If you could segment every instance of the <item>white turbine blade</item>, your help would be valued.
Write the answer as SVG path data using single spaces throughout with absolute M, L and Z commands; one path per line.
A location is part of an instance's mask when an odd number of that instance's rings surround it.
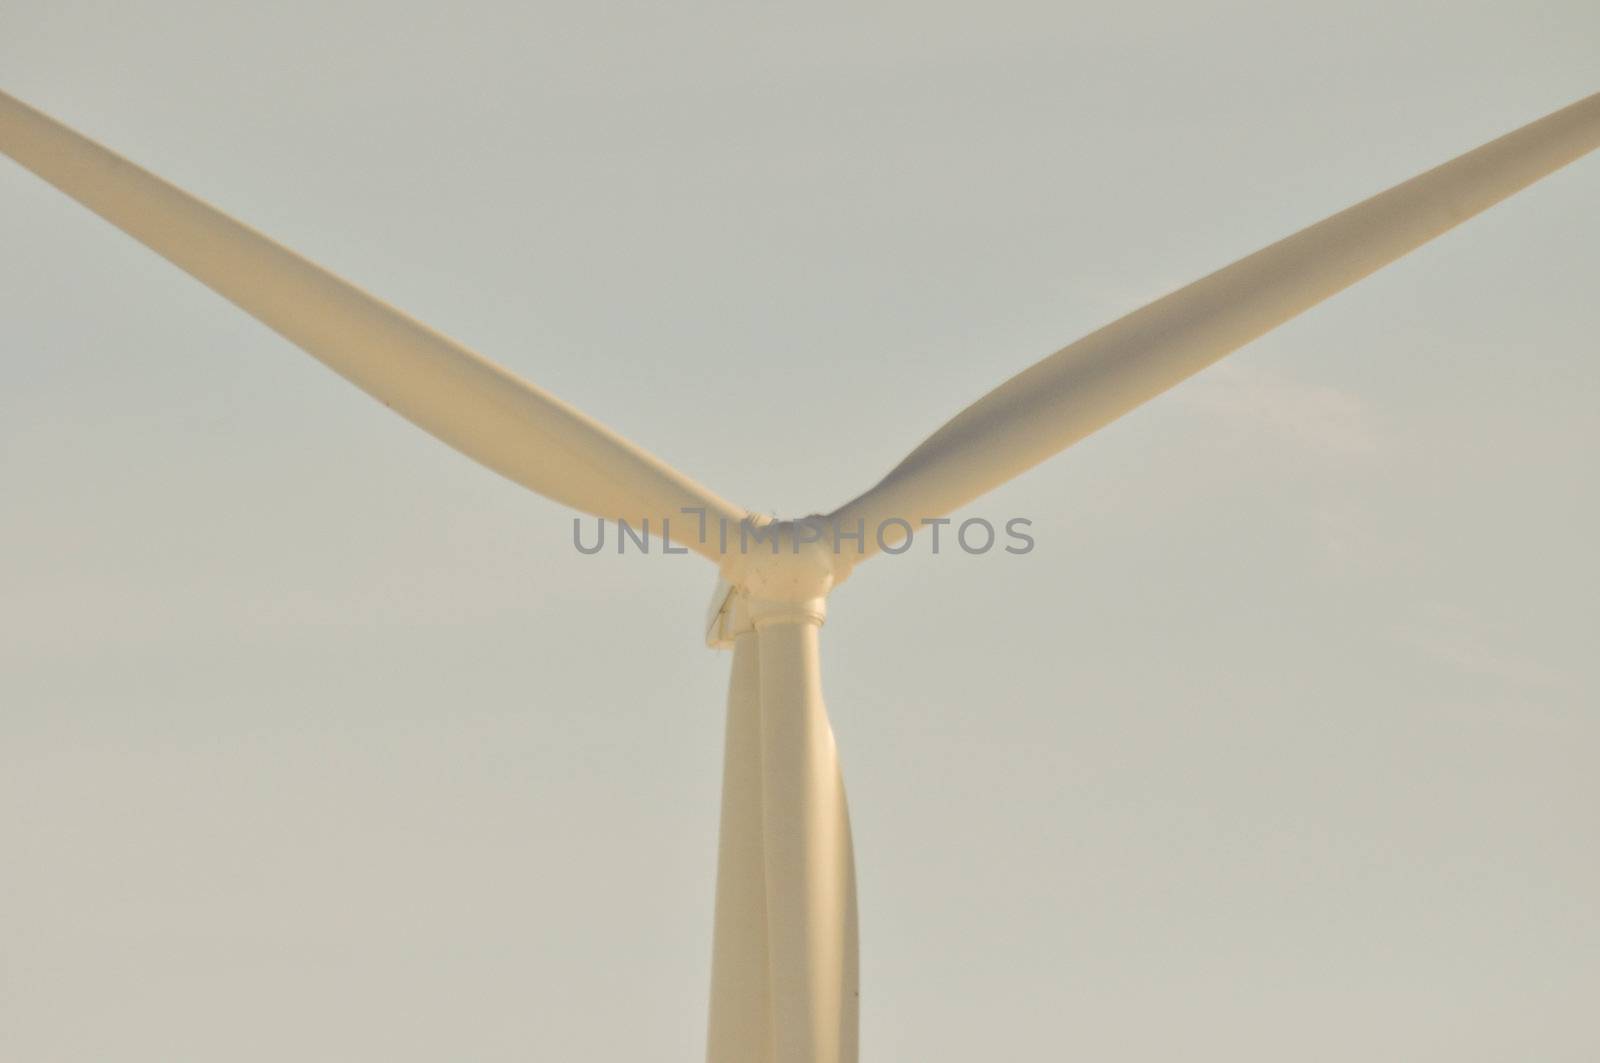
M 707 1050 L 707 1063 L 772 1063 L 774 1047 L 764 837 L 761 695 L 759 651 L 753 627 L 735 638 L 728 703 L 715 907 L 711 989 Z
M 940 428 L 875 486 L 830 516 L 852 532 L 865 521 L 865 554 L 877 551 L 876 530 L 895 517 L 916 528 L 922 519 L 942 516 L 1022 473 L 1240 347 L 1537 180 L 1600 146 L 1600 93 L 1532 123 L 1280 241 L 1132 313 L 1048 357 L 996 388 Z M 890 523 L 883 535 L 888 546 L 901 540 L 904 531 Z
M 659 524 L 693 507 L 736 523 L 745 513 L 570 406 L 393 309 L 265 237 L 4 93 L 0 93 L 0 151 L 201 281 L 411 421 L 476 461 L 551 499 L 603 518 Z M 683 543 L 715 560 L 721 557 L 715 543 L 696 543 L 691 535 Z
M 854 866 L 848 813 L 834 739 L 821 696 L 817 625 L 813 622 L 764 623 L 758 631 L 763 755 L 766 890 L 775 1063 L 856 1063 L 858 1056 L 858 969 Z

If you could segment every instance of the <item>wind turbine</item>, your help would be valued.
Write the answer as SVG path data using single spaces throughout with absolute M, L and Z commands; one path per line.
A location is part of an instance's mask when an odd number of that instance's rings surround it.
M 858 1057 L 857 937 L 853 855 L 843 782 L 820 686 L 819 635 L 829 594 L 859 562 L 1012 478 L 1294 316 L 1600 145 L 1600 94 L 1592 95 L 1320 222 L 1151 303 L 1051 355 L 993 390 L 949 421 L 871 488 L 829 515 L 772 523 L 739 508 L 567 404 L 460 346 L 10 96 L 0 93 L 0 150 L 163 256 L 431 434 L 517 483 L 588 514 L 635 526 L 697 514 L 702 527 L 759 529 L 764 537 L 752 548 L 743 535 L 698 534 L 681 542 L 718 566 L 720 579 L 707 624 L 707 643 L 732 648 L 716 895 L 708 1053 L 711 1063 L 848 1063 Z

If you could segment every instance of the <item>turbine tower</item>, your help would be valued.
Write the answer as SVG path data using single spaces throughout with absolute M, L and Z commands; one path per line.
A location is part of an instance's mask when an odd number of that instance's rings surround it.
M 759 531 L 756 547 L 744 535 L 702 534 L 683 542 L 720 569 L 706 632 L 710 645 L 732 648 L 716 894 L 708 1050 L 710 1063 L 853 1063 L 858 1057 L 857 918 L 851 833 L 839 761 L 821 690 L 819 636 L 829 594 L 862 560 L 1011 479 L 1250 341 L 1600 145 L 1600 94 L 1595 94 L 1366 200 L 1157 300 L 1056 352 L 994 389 L 946 423 L 873 487 L 829 515 L 774 523 L 749 514 L 577 410 L 15 99 L 0 92 L 0 151 L 163 256 L 428 432 L 518 484 L 585 513 L 637 526 L 697 513 L 708 527 Z

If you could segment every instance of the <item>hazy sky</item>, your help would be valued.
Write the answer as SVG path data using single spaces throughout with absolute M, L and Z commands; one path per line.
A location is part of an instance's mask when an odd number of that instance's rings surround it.
M 1038 549 L 1025 557 L 910 554 L 868 563 L 834 596 L 824 638 L 826 688 L 851 795 L 861 893 L 864 1060 L 1368 1060 L 1587 1063 L 1600 1056 L 1600 606 L 1600 417 L 1600 158 L 1588 158 L 1519 195 L 964 511 L 1033 520 Z M 696 1060 L 703 1052 L 726 658 L 699 645 L 712 569 L 695 557 L 578 556 L 568 513 L 455 455 L 18 167 L 0 161 L 0 1056 L 21 1061 Z M 1157 5 L 343 4 L 8 0 L 0 10 L 0 85 L 596 415 L 739 504 L 788 515 L 831 508 L 868 486 L 945 418 L 1006 376 L 1129 309 L 1365 196 L 1600 88 L 1600 5 L 1570 2 Z

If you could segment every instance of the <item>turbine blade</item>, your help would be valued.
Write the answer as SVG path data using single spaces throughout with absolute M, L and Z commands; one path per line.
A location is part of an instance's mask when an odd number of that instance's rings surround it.
M 842 779 L 834 739 L 821 696 L 817 624 L 790 620 L 765 623 L 758 630 L 762 734 L 766 891 L 775 1063 L 856 1063 L 858 1056 L 858 954 L 853 847 Z
M 415 321 L 229 217 L 6 94 L 0 92 L 0 151 L 201 281 L 423 429 L 487 467 L 551 499 L 603 518 L 656 524 L 692 507 L 736 523 L 745 513 L 569 405 Z M 694 543 L 683 543 L 715 561 L 721 558 L 715 543 Z
M 1600 146 L 1600 95 L 1596 93 L 1333 216 L 1164 297 L 1058 351 L 988 393 L 935 432 L 874 487 L 830 515 L 844 529 L 866 524 L 864 555 L 877 551 L 876 530 L 895 517 L 917 527 L 920 520 L 942 516 L 1017 476 L 1240 347 L 1546 175 Z M 888 524 L 884 542 L 891 546 L 905 538 L 902 530 Z
M 747 626 L 735 639 L 728 701 L 713 940 L 713 953 L 707 1049 L 707 1063 L 773 1063 L 772 987 L 770 978 L 762 760 L 762 714 L 759 649 L 754 629 Z

